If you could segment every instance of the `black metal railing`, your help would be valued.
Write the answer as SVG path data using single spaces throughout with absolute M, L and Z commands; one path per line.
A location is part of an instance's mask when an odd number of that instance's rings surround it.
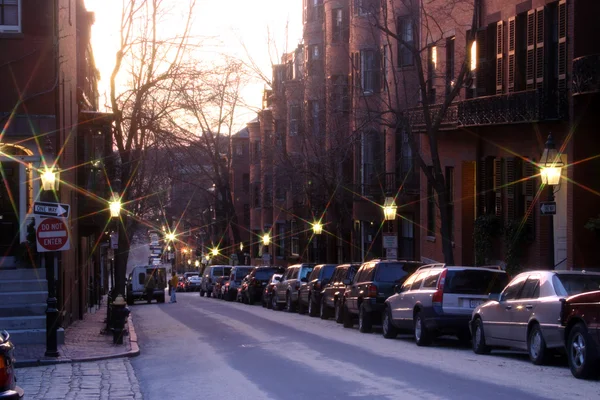
M 572 94 L 575 95 L 590 93 L 600 92 L 600 54 L 594 54 L 577 58 L 573 60 L 572 79 Z
M 407 110 L 405 122 L 409 124 L 413 132 L 422 132 L 426 130 L 425 113 L 423 107 L 418 107 Z M 440 129 L 455 128 L 458 120 L 458 108 L 456 104 L 452 104 L 447 108 L 440 124 Z M 435 104 L 430 106 L 429 111 L 430 109 L 431 124 L 433 124 L 441 111 L 441 104 Z
M 418 174 L 412 168 L 406 171 L 402 171 L 399 175 L 395 173 L 385 173 L 385 192 L 386 196 L 391 196 L 399 194 L 406 194 L 410 195 L 418 192 L 419 186 Z

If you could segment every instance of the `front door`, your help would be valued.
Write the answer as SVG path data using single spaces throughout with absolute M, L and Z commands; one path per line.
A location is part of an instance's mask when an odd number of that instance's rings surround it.
M 19 244 L 19 207 L 20 203 L 19 182 L 19 164 L 16 162 L 10 162 L 2 161 L 0 164 L 0 170 L 2 181 L 0 184 L 0 257 L 5 256 L 12 256 L 16 255 Z

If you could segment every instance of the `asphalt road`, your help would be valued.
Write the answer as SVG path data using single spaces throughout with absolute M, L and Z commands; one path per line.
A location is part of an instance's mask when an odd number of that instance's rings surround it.
M 137 304 L 132 307 L 135 327 L 140 341 L 141 355 L 132 362 L 144 399 L 280 399 L 284 400 L 307 399 L 482 399 L 600 399 L 600 383 L 580 381 L 572 377 L 563 360 L 557 360 L 556 365 L 542 367 L 531 364 L 524 354 L 507 353 L 479 356 L 451 339 L 443 339 L 430 348 L 418 348 L 408 335 L 391 340 L 384 339 L 380 332 L 361 334 L 356 328 L 346 329 L 332 321 L 324 321 L 306 316 L 199 297 L 198 293 L 178 293 L 178 302 L 174 304 Z

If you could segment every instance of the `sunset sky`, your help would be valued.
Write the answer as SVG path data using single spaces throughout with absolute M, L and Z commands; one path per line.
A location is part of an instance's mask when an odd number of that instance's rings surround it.
M 220 51 L 230 55 L 245 58 L 242 42 L 246 45 L 253 58 L 269 77 L 271 62 L 267 37 L 269 30 L 275 39 L 276 53 L 271 45 L 271 56 L 276 63 L 281 53 L 293 49 L 301 38 L 301 0 L 197 0 L 193 29 L 193 36 L 216 37 L 224 44 Z M 124 0 L 85 0 L 87 10 L 95 12 L 95 23 L 93 27 L 92 40 L 96 64 L 101 74 L 100 90 L 101 98 L 100 104 L 104 104 L 103 93 L 108 90 L 109 78 L 114 65 L 115 55 L 119 42 L 120 11 Z M 255 107 L 260 107 L 264 84 L 260 81 L 243 89 L 243 95 L 246 101 Z M 162 0 L 169 8 L 174 7 L 173 16 L 169 21 L 170 26 L 164 26 L 166 31 L 183 23 L 181 17 L 176 15 L 178 6 L 185 9 L 188 3 L 184 0 Z M 238 117 L 250 119 L 254 118 L 254 113 L 249 111 L 241 111 Z M 216 57 L 215 51 L 207 51 L 202 57 Z M 288 41 L 286 49 L 286 24 L 288 24 Z

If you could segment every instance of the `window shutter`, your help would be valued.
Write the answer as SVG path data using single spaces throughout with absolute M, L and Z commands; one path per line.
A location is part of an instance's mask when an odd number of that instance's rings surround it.
M 494 212 L 497 217 L 502 218 L 503 212 L 503 201 L 502 196 L 504 180 L 503 173 L 503 158 L 495 158 L 493 161 L 493 184 L 495 197 Z
M 567 83 L 566 75 L 567 77 L 567 13 L 566 0 L 560 0 L 558 6 L 558 82 L 558 89 L 566 89 Z
M 535 209 L 534 205 L 535 191 L 535 178 L 533 161 L 526 156 L 523 165 L 523 201 L 525 225 L 527 228 L 527 233 L 530 239 L 535 239 Z
M 477 191 L 476 189 L 477 197 L 477 212 L 478 216 L 485 215 L 486 211 L 486 164 L 485 159 L 481 159 L 478 163 L 477 170 Z
M 303 0 L 303 22 L 306 23 L 308 22 L 308 1 L 310 0 Z
M 476 76 L 476 91 L 478 96 L 484 96 L 488 94 L 486 90 L 486 81 L 488 70 L 487 62 L 487 58 L 486 29 L 481 29 L 477 31 L 476 38 L 477 63 Z
M 498 21 L 496 27 L 496 94 L 502 94 L 504 91 L 504 53 L 505 49 L 504 34 L 504 25 L 503 21 Z
M 508 92 L 514 92 L 515 88 L 515 77 L 516 57 L 515 53 L 516 41 L 516 17 L 512 17 L 508 19 L 508 78 Z
M 355 52 L 354 55 L 354 59 L 353 63 L 354 69 L 354 76 L 353 81 L 355 89 L 361 89 L 361 65 L 360 52 Z
M 535 86 L 534 80 L 535 76 L 535 11 L 530 9 L 527 13 L 526 28 L 526 40 L 527 44 L 526 53 L 526 86 L 527 90 L 533 89 Z
M 505 173 L 507 186 L 506 187 L 507 206 L 506 211 L 506 217 L 507 221 L 515 220 L 516 213 L 515 206 L 515 158 L 508 158 L 505 162 Z
M 545 39 L 545 7 L 540 7 L 536 9 L 536 31 L 535 36 L 536 40 L 535 59 L 535 73 L 536 87 L 539 87 L 543 84 L 545 72 L 545 45 L 544 47 Z
M 381 86 L 382 78 L 381 80 L 382 74 L 381 67 L 383 64 L 381 58 L 381 54 L 384 52 L 377 50 L 373 50 L 373 64 L 372 68 L 373 82 L 373 92 L 381 92 Z

